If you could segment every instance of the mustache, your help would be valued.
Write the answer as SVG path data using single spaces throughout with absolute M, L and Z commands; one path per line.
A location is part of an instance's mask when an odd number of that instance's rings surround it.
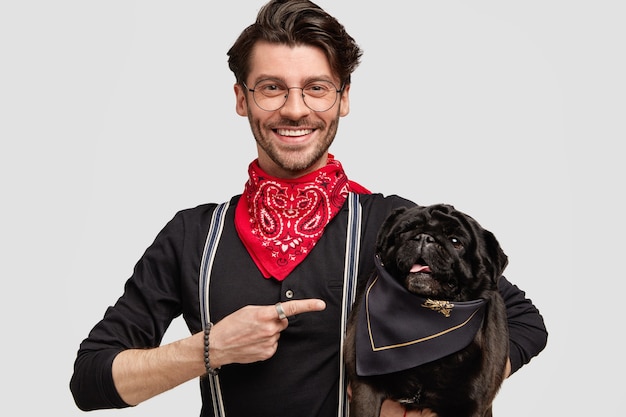
M 273 121 L 267 124 L 267 128 L 271 129 L 275 129 L 279 127 L 304 128 L 308 128 L 321 129 L 325 127 L 325 125 L 323 122 L 317 121 L 314 122 L 307 119 L 297 120 L 281 119 L 277 121 Z

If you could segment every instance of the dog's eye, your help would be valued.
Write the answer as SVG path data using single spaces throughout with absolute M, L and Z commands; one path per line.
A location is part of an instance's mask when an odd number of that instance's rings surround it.
M 454 247 L 458 249 L 459 248 L 463 246 L 462 241 L 455 237 L 450 237 L 450 241 Z

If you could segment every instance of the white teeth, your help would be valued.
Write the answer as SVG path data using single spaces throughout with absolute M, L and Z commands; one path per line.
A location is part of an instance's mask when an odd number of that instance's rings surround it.
M 314 130 L 310 129 L 293 130 L 283 129 L 278 129 L 277 131 L 279 135 L 286 136 L 301 136 L 309 134 Z

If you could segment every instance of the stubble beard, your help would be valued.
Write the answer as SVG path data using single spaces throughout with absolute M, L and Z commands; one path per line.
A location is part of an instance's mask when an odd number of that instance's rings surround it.
M 268 138 L 264 133 L 272 129 L 268 124 L 264 129 L 259 120 L 249 116 L 249 121 L 253 135 L 259 147 L 268 155 L 270 159 L 282 169 L 289 172 L 296 174 L 308 172 L 313 165 L 327 152 L 334 140 L 338 128 L 339 116 L 331 121 L 323 137 L 315 142 L 312 148 L 308 147 L 305 149 L 298 145 L 290 146 L 276 143 L 272 138 Z M 281 124 L 284 125 L 290 125 L 293 127 L 306 124 L 291 122 Z M 324 124 L 320 123 L 315 128 L 322 131 Z M 311 126 L 309 123 L 305 126 Z

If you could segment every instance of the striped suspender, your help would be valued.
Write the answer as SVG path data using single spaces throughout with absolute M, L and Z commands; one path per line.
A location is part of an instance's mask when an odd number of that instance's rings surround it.
M 348 410 L 349 406 L 346 389 L 347 379 L 345 372 L 345 367 L 343 354 L 346 330 L 349 314 L 356 295 L 357 280 L 361 230 L 361 207 L 358 200 L 358 194 L 353 193 L 349 193 L 348 202 L 349 206 L 349 210 L 346 241 L 343 297 L 342 299 L 341 336 L 339 356 L 340 360 L 339 377 L 339 398 L 338 417 L 348 417 L 350 412 Z
M 200 270 L 199 285 L 199 294 L 201 318 L 203 325 L 205 329 L 210 321 L 209 306 L 209 286 L 210 274 L 218 244 L 223 228 L 226 211 L 229 205 L 228 201 L 217 206 L 213 213 L 212 219 L 209 228 L 203 252 Z M 209 378 L 214 414 L 217 417 L 225 417 L 224 406 L 220 386 L 219 376 L 207 374 L 207 378 Z
M 349 210 L 346 243 L 346 255 L 344 273 L 344 283 L 342 303 L 341 335 L 339 355 L 340 359 L 339 378 L 339 398 L 338 417 L 348 417 L 348 405 L 346 389 L 346 379 L 343 355 L 346 327 L 351 307 L 356 295 L 356 282 L 358 271 L 358 257 L 360 245 L 361 209 L 357 194 L 349 193 L 348 200 L 348 206 Z M 213 214 L 206 240 L 200 269 L 199 286 L 200 312 L 203 325 L 207 326 L 210 321 L 209 308 L 209 285 L 210 275 L 218 243 L 223 229 L 225 214 L 229 204 L 228 201 L 217 206 Z M 209 380 L 215 417 L 225 417 L 224 406 L 220 386 L 219 375 L 206 375 Z

